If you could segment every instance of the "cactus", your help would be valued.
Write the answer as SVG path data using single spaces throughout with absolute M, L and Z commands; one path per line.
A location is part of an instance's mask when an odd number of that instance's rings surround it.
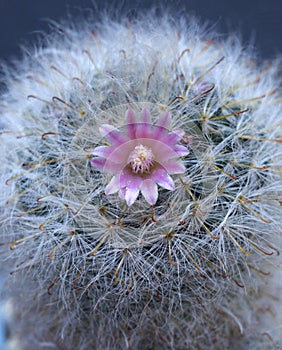
M 258 67 L 251 52 L 243 48 L 235 36 L 219 40 L 215 33 L 204 31 L 195 19 L 190 18 L 177 21 L 165 14 L 157 19 L 152 13 L 128 23 L 122 19 L 118 22 L 107 19 L 98 24 L 88 21 L 82 25 L 62 26 L 49 37 L 44 46 L 27 55 L 16 67 L 8 69 L 3 80 L 7 87 L 1 102 L 1 259 L 10 272 L 4 291 L 5 297 L 14 307 L 14 320 L 11 329 L 17 335 L 21 349 L 231 349 L 272 349 L 281 345 L 281 325 L 278 320 L 281 288 L 278 278 L 282 187 L 281 174 L 281 97 L 279 90 L 278 61 Z

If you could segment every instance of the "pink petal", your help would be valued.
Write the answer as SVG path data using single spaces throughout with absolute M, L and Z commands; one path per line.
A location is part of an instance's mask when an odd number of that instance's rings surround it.
M 132 110 L 134 109 L 129 108 L 126 113 L 126 119 L 128 124 L 135 124 L 136 122 L 136 116 L 134 111 Z
M 120 198 L 124 197 L 126 201 L 128 206 L 131 206 L 136 200 L 140 191 L 140 186 L 142 182 L 142 178 L 138 176 L 133 174 L 127 169 L 123 169 L 123 170 L 119 177 L 119 184 L 123 191 L 121 192 L 120 193 Z
M 136 137 L 136 125 L 137 125 L 136 121 L 136 117 L 134 111 L 131 109 L 129 109 L 126 114 L 127 126 L 127 132 L 130 139 L 135 139 Z
M 136 144 L 136 140 L 132 140 L 125 142 L 120 145 L 111 146 L 110 148 L 112 151 L 107 157 L 105 165 L 104 171 L 113 172 L 113 170 L 116 171 L 120 171 L 126 167 L 130 153 L 135 148 Z
M 121 188 L 119 192 L 119 195 L 120 199 L 125 200 L 126 188 Z
M 150 118 L 150 115 L 147 109 L 145 108 L 144 108 L 141 113 L 141 123 L 137 123 L 136 134 L 136 138 L 145 138 L 150 137 L 152 126 Z
M 105 190 L 105 194 L 108 195 L 112 194 L 118 191 L 120 188 L 119 176 L 114 176 L 106 187 Z
M 157 184 L 151 179 L 147 179 L 143 181 L 140 190 L 141 188 L 141 192 L 145 199 L 150 205 L 154 205 L 156 202 L 158 198 L 158 191 Z
M 101 136 L 107 138 L 112 144 L 117 145 L 121 144 L 127 141 L 127 138 L 117 129 L 112 126 L 107 124 L 103 124 L 99 129 Z
M 111 151 L 109 155 L 108 153 L 107 160 L 108 162 L 112 162 L 120 164 L 127 164 L 127 162 L 130 152 L 134 149 L 136 142 L 135 140 L 131 141 L 128 141 L 118 145 L 111 146 Z
M 119 132 L 118 131 L 118 129 L 117 129 L 111 125 L 107 124 L 104 124 L 99 127 L 99 131 L 102 137 L 107 137 L 107 135 L 113 131 Z
M 142 123 L 149 124 L 151 123 L 150 116 L 150 115 L 147 109 L 145 108 L 144 108 L 141 113 L 141 119 Z
M 161 115 L 158 121 L 157 125 L 162 127 L 163 128 L 168 129 L 169 126 L 171 121 L 170 114 L 170 112 L 166 112 L 162 115 Z
M 185 131 L 182 129 L 176 129 L 172 131 L 174 132 L 173 133 L 177 134 L 179 138 L 179 140 L 183 138 L 182 137 L 185 135 Z
M 103 158 L 107 158 L 112 153 L 113 149 L 112 147 L 106 146 L 99 146 L 95 148 L 92 153 L 93 155 L 98 156 Z
M 164 169 L 159 168 L 152 173 L 152 179 L 159 185 L 164 188 L 168 190 L 174 190 L 175 187 L 172 179 L 167 173 Z
M 147 138 L 151 136 L 151 131 L 152 125 L 148 123 L 139 123 L 135 125 L 137 125 L 136 132 L 136 138 Z
M 170 159 L 172 160 L 170 160 L 161 163 L 162 167 L 165 169 L 168 174 L 181 174 L 185 172 L 186 170 L 185 166 L 179 161 Z
M 106 160 L 101 158 L 94 158 L 90 160 L 91 165 L 101 170 L 103 170 L 105 166 Z
M 161 141 L 155 140 L 150 140 L 146 142 L 146 145 L 152 149 L 153 153 L 155 156 L 156 161 L 161 164 L 169 159 L 174 158 L 179 158 L 179 155 L 174 151 L 174 147 L 168 145 L 160 140 Z
M 136 187 L 131 188 L 127 187 L 125 190 L 125 199 L 127 203 L 128 206 L 131 206 L 136 200 L 140 191 L 139 192 L 139 188 L 134 188 Z
M 180 141 L 184 134 L 181 136 L 179 135 L 182 135 L 178 132 L 172 131 L 174 132 L 169 132 L 167 135 L 163 136 L 162 141 L 168 144 L 173 145 Z
M 122 170 L 123 166 L 123 164 L 115 163 L 111 161 L 108 161 L 108 159 L 100 158 L 94 158 L 90 160 L 90 162 L 92 166 L 104 171 L 104 172 L 115 173 L 116 173 Z
M 153 131 L 152 129 L 151 135 L 152 139 L 158 140 L 162 140 L 162 139 L 168 132 L 169 131 L 165 128 L 161 126 L 154 126 Z
M 188 149 L 184 146 L 180 145 L 177 145 L 173 147 L 173 149 L 177 154 L 180 157 L 188 155 L 190 153 Z
M 115 163 L 107 161 L 107 159 L 101 158 L 94 158 L 90 160 L 91 165 L 94 167 L 106 172 L 113 173 L 119 172 L 122 168 L 122 165 Z
M 134 174 L 129 170 L 126 168 L 124 169 L 123 169 L 119 177 L 120 185 L 121 188 L 126 187 L 133 188 L 137 188 L 139 189 L 142 182 L 142 178 L 139 176 Z

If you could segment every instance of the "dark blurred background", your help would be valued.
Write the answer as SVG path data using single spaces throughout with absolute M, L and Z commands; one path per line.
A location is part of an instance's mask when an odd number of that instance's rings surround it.
M 225 0 L 158 0 L 154 1 L 140 0 L 121 0 L 117 1 L 99 0 L 0 0 L 0 60 L 8 61 L 13 57 L 20 57 L 20 45 L 27 43 L 30 48 L 35 41 L 35 37 L 49 30 L 48 19 L 57 21 L 69 14 L 76 16 L 86 14 L 90 8 L 103 9 L 110 7 L 118 13 L 122 12 L 133 16 L 138 12 L 143 11 L 152 6 L 160 4 L 164 7 L 169 6 L 171 12 L 175 10 L 194 14 L 203 20 L 208 20 L 221 33 L 240 32 L 243 43 L 250 43 L 254 45 L 259 56 L 264 59 L 270 59 L 282 52 L 282 0 L 237 0 L 233 1 Z

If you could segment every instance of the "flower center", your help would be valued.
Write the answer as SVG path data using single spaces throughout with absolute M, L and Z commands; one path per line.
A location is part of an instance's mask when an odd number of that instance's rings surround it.
M 139 146 L 138 144 L 130 154 L 128 159 L 128 163 L 130 164 L 133 171 L 133 172 L 142 174 L 145 172 L 149 172 L 150 169 L 153 164 L 154 160 L 154 155 L 151 149 L 141 144 Z

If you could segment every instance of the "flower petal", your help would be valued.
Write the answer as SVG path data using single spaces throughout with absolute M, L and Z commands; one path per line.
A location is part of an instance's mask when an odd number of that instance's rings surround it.
M 167 135 L 163 136 L 162 141 L 170 145 L 174 145 L 181 140 L 185 133 L 181 133 L 180 129 L 175 131 L 167 133 Z
M 120 145 L 116 145 L 111 147 L 111 151 L 109 155 L 107 157 L 107 161 L 109 162 L 113 162 L 118 164 L 122 164 L 126 165 L 130 153 L 135 146 L 136 142 L 134 141 L 129 141 L 125 142 Z
M 150 118 L 150 115 L 147 109 L 145 108 L 144 108 L 141 113 L 141 121 L 140 123 L 136 123 L 136 138 L 147 138 L 151 136 L 151 132 L 152 126 Z
M 182 129 L 176 129 L 172 131 L 174 132 L 173 133 L 177 134 L 179 138 L 179 140 L 185 135 L 185 131 Z
M 143 181 L 140 190 L 141 188 L 141 192 L 145 199 L 150 205 L 154 205 L 156 202 L 158 198 L 158 191 L 157 184 L 151 179 L 147 179 Z
M 174 149 L 174 145 L 173 147 L 169 145 L 168 145 L 160 140 L 161 141 L 155 140 L 151 140 L 151 139 L 145 143 L 144 144 L 150 148 L 152 149 L 153 153 L 155 156 L 156 161 L 161 164 L 169 159 L 174 158 L 179 158 L 179 156 Z
M 174 151 L 176 152 L 179 157 L 185 156 L 189 154 L 190 153 L 188 149 L 184 146 L 180 145 L 177 145 L 173 147 Z
M 141 113 L 141 119 L 142 123 L 149 124 L 151 123 L 150 116 L 150 115 L 147 109 L 145 108 L 144 108 Z
M 137 125 L 136 132 L 136 137 L 137 139 L 142 138 L 146 138 L 151 137 L 151 129 L 152 125 L 148 123 L 139 123 L 135 125 Z
M 92 151 L 92 155 L 98 156 L 104 158 L 106 158 L 112 153 L 113 149 L 112 147 L 106 146 L 99 146 L 93 149 L 95 150 Z
M 133 174 L 131 171 L 126 168 L 124 169 L 123 169 L 119 177 L 120 185 L 121 188 L 126 187 L 133 188 L 137 188 L 139 189 L 142 182 L 142 178 L 138 175 Z
M 112 194 L 120 190 L 120 185 L 119 176 L 114 176 L 106 187 L 105 190 L 105 194 L 108 195 Z
M 136 137 L 136 125 L 137 125 L 136 121 L 136 117 L 134 111 L 131 109 L 129 109 L 126 114 L 127 126 L 127 133 L 130 139 L 135 139 Z
M 94 158 L 90 160 L 91 165 L 101 170 L 103 170 L 105 166 L 106 160 L 107 159 L 98 158 Z
M 98 157 L 90 160 L 90 162 L 92 166 L 109 173 L 116 173 L 122 170 L 123 166 L 123 164 L 115 163 L 103 158 Z
M 124 197 L 126 201 L 128 206 L 131 206 L 136 200 L 140 191 L 140 186 L 142 182 L 142 178 L 140 176 L 133 174 L 126 167 L 121 173 L 119 177 L 119 182 L 120 188 L 124 191 L 120 192 L 120 198 Z
M 107 135 L 113 131 L 119 132 L 118 131 L 118 129 L 117 129 L 111 125 L 107 124 L 104 124 L 99 127 L 99 131 L 102 137 L 107 137 Z
M 152 174 L 152 179 L 159 185 L 164 188 L 168 190 L 174 190 L 175 187 L 172 179 L 164 169 L 160 168 L 158 169 L 156 169 Z
M 171 121 L 170 112 L 165 112 L 165 113 L 161 115 L 158 121 L 157 125 L 160 126 L 165 129 L 168 129 L 169 126 Z
M 120 199 L 125 200 L 125 198 L 126 188 L 121 188 L 119 192 L 119 195 Z
M 117 145 L 121 144 L 127 141 L 128 140 L 119 130 L 108 124 L 103 124 L 99 129 L 101 136 L 107 138 L 112 144 Z
M 136 187 L 130 188 L 128 186 L 125 190 L 125 199 L 127 203 L 128 206 L 131 206 L 136 200 L 140 191 L 139 188 L 134 188 Z

